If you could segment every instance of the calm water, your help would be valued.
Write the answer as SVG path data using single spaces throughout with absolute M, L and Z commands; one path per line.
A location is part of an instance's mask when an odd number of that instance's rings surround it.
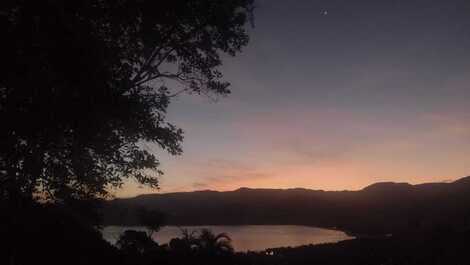
M 291 246 L 297 246 L 309 244 L 332 243 L 353 238 L 340 231 L 304 226 L 294 226 L 288 225 L 284 226 L 268 225 L 250 225 L 248 226 L 198 226 L 184 227 L 168 226 L 163 228 L 159 232 L 154 234 L 154 240 L 161 244 L 166 243 L 173 238 L 181 236 L 181 229 L 187 229 L 191 231 L 206 228 L 210 229 L 215 233 L 220 233 L 225 232 L 231 237 L 234 248 L 238 251 L 244 251 L 251 250 L 255 251 L 269 248 Z M 142 231 L 146 230 L 142 227 L 134 227 L 108 226 L 103 229 L 103 235 L 105 239 L 114 244 L 122 232 L 129 229 Z

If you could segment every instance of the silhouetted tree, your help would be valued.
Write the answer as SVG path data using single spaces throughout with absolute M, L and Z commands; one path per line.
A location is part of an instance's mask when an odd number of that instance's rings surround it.
M 197 241 L 198 250 L 203 253 L 206 253 L 210 255 L 222 255 L 230 253 L 233 253 L 234 250 L 231 244 L 231 239 L 226 233 L 214 234 L 210 229 L 202 229 L 199 236 L 197 238 L 196 243 Z
M 158 247 L 158 244 L 151 239 L 145 232 L 130 230 L 126 230 L 119 238 L 116 244 L 118 248 L 126 252 L 133 252 L 143 254 L 141 253 L 148 252 L 154 250 Z
M 186 229 L 182 229 L 182 237 L 172 239 L 169 243 L 169 251 L 175 264 L 232 264 L 234 256 L 234 250 L 231 244 L 231 240 L 225 233 L 217 234 L 217 235 L 207 229 L 203 229 L 198 232 L 196 231 L 190 231 Z
M 138 211 L 140 223 L 147 228 L 149 237 L 152 238 L 153 234 L 159 231 L 163 225 L 164 224 L 165 216 L 162 212 L 155 210 L 148 210 L 144 208 L 143 208 Z
M 141 231 L 126 230 L 120 237 L 115 245 L 119 248 L 124 264 L 137 264 L 141 265 L 150 264 L 160 264 L 159 260 L 162 255 L 164 250 L 160 248 L 158 244 L 146 233 Z
M 190 231 L 187 229 L 181 229 L 182 235 L 180 238 L 174 238 L 170 240 L 169 245 L 171 251 L 181 256 L 188 256 L 192 255 L 194 251 L 197 247 L 197 239 L 195 236 L 195 231 Z
M 35 1 L 6 0 L 0 2 L 0 26 L 2 33 L 0 48 L 0 196 L 11 197 L 40 195 L 42 199 L 89 198 L 106 196 L 108 188 L 121 186 L 124 178 L 135 178 L 139 183 L 158 188 L 159 162 L 146 143 L 153 143 L 175 156 L 181 153 L 182 130 L 166 121 L 165 113 L 172 97 L 183 92 L 216 96 L 229 94 L 229 84 L 223 80 L 218 68 L 222 63 L 221 54 L 236 55 L 248 41 L 245 25 L 251 13 L 252 0 L 174 0 L 168 1 L 132 0 Z

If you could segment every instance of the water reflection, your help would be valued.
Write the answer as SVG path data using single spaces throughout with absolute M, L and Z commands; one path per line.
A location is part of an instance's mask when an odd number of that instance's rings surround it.
M 185 227 L 167 226 L 162 228 L 159 232 L 154 234 L 154 240 L 161 244 L 167 243 L 173 238 L 181 236 L 181 229 L 198 230 L 205 228 L 212 230 L 216 234 L 224 232 L 228 234 L 232 239 L 232 243 L 236 251 L 259 250 L 263 250 L 267 248 L 290 246 L 297 246 L 310 244 L 331 243 L 353 238 L 341 231 L 318 228 L 314 227 L 287 225 L 283 226 L 269 225 L 249 225 L 245 226 L 197 226 Z M 145 227 L 134 227 L 108 226 L 103 229 L 103 234 L 104 238 L 114 244 L 122 232 L 129 229 L 145 231 Z

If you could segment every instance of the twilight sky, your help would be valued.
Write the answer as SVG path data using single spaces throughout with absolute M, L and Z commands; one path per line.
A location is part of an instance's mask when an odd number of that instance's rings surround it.
M 258 0 L 255 15 L 255 28 L 250 29 L 251 42 L 238 57 L 225 59 L 222 70 L 226 79 L 232 83 L 232 95 L 213 104 L 209 99 L 192 96 L 181 96 L 174 101 L 169 110 L 168 119 L 185 130 L 184 153 L 181 157 L 170 157 L 162 151 L 150 146 L 161 160 L 165 174 L 161 179 L 161 192 L 186 191 L 207 189 L 232 190 L 241 187 L 291 188 L 296 187 L 331 190 L 358 189 L 377 181 L 404 181 L 412 183 L 453 180 L 470 174 L 470 0 L 326 0 L 308 1 Z M 153 191 L 129 183 L 115 195 L 125 197 Z

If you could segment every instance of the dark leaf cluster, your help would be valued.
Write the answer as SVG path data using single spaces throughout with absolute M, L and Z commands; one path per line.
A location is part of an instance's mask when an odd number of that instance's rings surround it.
M 0 3 L 0 26 L 2 34 L 0 51 L 0 196 L 38 196 L 42 199 L 61 200 L 66 197 L 79 198 L 94 198 L 108 195 L 109 188 L 121 186 L 125 178 L 133 178 L 143 185 L 158 187 L 159 161 L 153 152 L 144 146 L 150 143 L 174 155 L 182 154 L 183 131 L 166 120 L 166 111 L 172 97 L 184 92 L 215 96 L 230 93 L 219 69 L 222 54 L 236 55 L 248 41 L 245 23 L 251 18 L 252 0 L 195 0 L 191 1 L 123 0 L 45 1 L 7 0 Z

